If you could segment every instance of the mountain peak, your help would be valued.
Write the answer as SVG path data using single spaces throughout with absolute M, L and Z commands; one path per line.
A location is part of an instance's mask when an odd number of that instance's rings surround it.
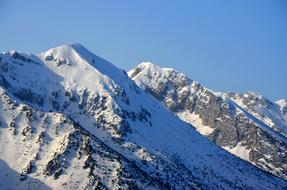
M 276 100 L 276 104 L 277 104 L 281 107 L 287 107 L 287 100 L 285 99 L 281 99 L 277 101 Z
M 78 47 L 85 48 L 82 44 L 78 43 L 68 43 L 70 44 L 65 44 L 58 46 L 54 48 L 50 48 L 53 49 L 66 48 L 70 48 L 74 49 Z
M 143 67 L 147 68 L 152 67 L 156 67 L 161 68 L 159 66 L 151 62 L 147 61 L 148 62 L 143 62 L 138 65 L 138 67 Z
M 198 83 L 194 81 L 189 79 L 182 73 L 172 68 L 162 68 L 150 62 L 144 62 L 140 64 L 135 68 L 128 72 L 129 76 L 142 88 L 145 89 L 146 85 L 144 84 L 148 84 L 152 87 L 154 87 L 160 85 L 164 83 L 172 85 L 173 84 L 177 83 L 189 85 L 197 85 Z
M 53 49 L 63 49 L 64 48 L 69 49 L 70 47 L 70 49 L 85 48 L 86 49 L 82 44 L 78 43 L 68 43 L 70 44 L 65 44 L 58 46 L 54 48 L 50 48 Z
M 164 77 L 166 75 L 167 71 L 175 71 L 174 69 L 170 68 L 163 68 L 151 62 L 143 62 L 136 67 L 130 71 L 128 73 L 131 78 L 132 78 L 138 75 L 138 74 L 142 75 L 151 76 L 155 76 Z
M 72 44 L 68 44 L 60 46 L 50 49 L 45 52 L 43 52 L 38 55 L 43 61 L 48 62 L 58 62 L 65 63 L 69 65 L 73 65 L 73 63 L 82 63 L 84 62 L 94 67 L 99 70 L 115 70 L 119 69 L 117 68 L 112 64 L 108 61 L 96 55 L 82 45 L 78 43 L 74 43 Z
M 59 46 L 55 48 L 50 49 L 47 51 L 39 54 L 38 57 L 52 70 L 57 73 L 61 73 L 61 76 L 64 76 L 64 78 L 72 80 L 73 76 L 76 81 L 85 78 L 89 80 L 88 78 L 95 78 L 95 76 L 100 76 L 105 78 L 109 78 L 119 84 L 124 85 L 125 81 L 122 79 L 128 77 L 123 71 L 108 61 L 96 55 L 90 51 L 82 45 L 78 43 L 73 43 L 75 44 L 70 44 Z M 102 80 L 95 80 L 100 82 Z M 96 85 L 90 84 L 94 87 Z
M 49 61 L 53 59 L 53 58 L 60 57 L 65 58 L 73 56 L 76 54 L 80 55 L 93 54 L 83 46 L 82 45 L 78 43 L 73 43 L 75 44 L 69 44 L 58 46 L 54 48 L 52 48 L 44 52 L 40 53 L 40 56 L 44 56 L 46 61 Z
M 168 70 L 173 70 L 174 72 L 174 69 L 170 68 L 161 67 L 158 65 L 148 61 L 149 62 L 143 62 L 136 67 L 141 68 L 142 68 L 151 70 L 160 72 L 164 72 L 163 73 Z

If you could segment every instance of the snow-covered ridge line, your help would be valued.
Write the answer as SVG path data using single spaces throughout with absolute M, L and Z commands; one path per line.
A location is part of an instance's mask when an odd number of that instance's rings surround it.
M 162 68 L 152 63 L 142 63 L 135 68 L 128 72 L 129 76 L 143 89 L 165 104 L 168 109 L 173 112 L 183 120 L 191 124 L 196 128 L 198 132 L 214 141 L 218 145 L 235 155 L 244 159 L 261 168 L 286 179 L 287 179 L 287 121 L 287 105 L 284 109 L 284 106 L 286 101 L 282 100 L 276 103 L 270 101 L 259 93 L 249 92 L 245 93 L 219 92 L 214 92 L 206 88 L 197 82 L 195 82 L 183 74 L 173 69 L 168 69 Z M 240 153 L 245 149 L 243 154 Z
M 121 70 L 77 44 L 60 46 L 39 54 L 35 64 L 29 60 L 29 56 L 23 59 L 19 55 L 0 54 L 0 89 L 1 93 L 0 112 L 0 140 L 2 145 L 0 149 L 0 158 L 20 174 L 17 185 L 30 183 L 30 177 L 38 179 L 55 189 L 78 189 L 82 188 L 91 189 L 99 188 L 106 189 L 236 189 L 244 188 L 277 189 L 284 189 L 287 182 L 261 170 L 223 150 L 198 133 L 191 125 L 179 119 L 157 100 L 141 89 Z M 182 89 L 182 93 L 188 93 L 190 89 L 201 90 L 205 93 L 211 93 L 194 81 L 186 80 L 185 75 L 178 75 L 171 69 L 165 69 L 166 75 L 179 80 L 185 84 L 192 82 L 193 86 Z M 174 110 L 182 108 L 172 104 Z M 208 103 L 208 98 L 203 101 Z M 15 158 L 12 163 L 11 157 Z

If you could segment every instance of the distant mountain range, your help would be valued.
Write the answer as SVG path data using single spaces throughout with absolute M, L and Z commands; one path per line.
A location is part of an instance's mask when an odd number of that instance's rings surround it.
M 274 103 L 255 93 L 215 93 L 188 78 L 183 74 L 172 69 L 161 68 L 151 63 L 144 63 L 127 73 L 105 60 L 95 55 L 78 43 L 54 48 L 37 55 L 32 55 L 9 50 L 0 55 L 0 189 L 287 189 L 286 147 L 287 123 L 287 104 L 285 99 Z

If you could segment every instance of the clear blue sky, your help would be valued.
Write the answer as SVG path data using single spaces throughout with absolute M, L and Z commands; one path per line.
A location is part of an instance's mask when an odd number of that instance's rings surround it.
M 150 61 L 165 67 L 172 67 L 187 74 L 190 78 L 200 82 L 212 90 L 221 91 L 256 91 L 273 100 L 287 97 L 287 0 L 220 0 L 216 1 L 212 0 L 184 0 L 173 1 L 159 0 L 146 0 L 142 1 L 130 0 L 83 0 L 79 1 L 67 0 L 51 0 L 47 1 L 35 0 L 0 0 L 0 51 L 15 49 L 23 52 L 38 53 L 52 47 L 64 44 L 77 42 L 82 44 L 95 53 L 110 61 L 119 67 L 128 70 L 143 61 Z

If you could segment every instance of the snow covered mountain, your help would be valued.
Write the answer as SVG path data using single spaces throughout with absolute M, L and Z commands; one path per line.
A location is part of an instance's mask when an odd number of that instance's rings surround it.
M 171 111 L 175 113 L 178 117 L 194 126 L 198 132 L 207 137 L 226 150 L 235 155 L 253 164 L 282 178 L 287 179 L 287 127 L 286 112 L 287 108 L 286 100 L 282 100 L 276 103 L 270 101 L 259 94 L 250 92 L 246 93 L 216 93 L 206 88 L 197 82 L 190 79 L 182 73 L 170 68 L 161 68 L 149 62 L 141 64 L 129 72 L 129 76 L 143 89 L 151 94 L 160 101 Z
M 279 106 L 280 110 L 285 121 L 287 121 L 287 100 L 286 99 L 282 99 L 276 102 Z
M 38 55 L 32 55 L 11 51 L 0 54 L 0 181 L 0 189 L 150 189 L 286 189 L 287 182 L 244 161 L 223 150 L 206 138 L 201 135 L 189 124 L 179 119 L 159 102 L 140 88 L 130 79 L 125 71 L 119 69 L 107 61 L 93 54 L 79 44 L 72 44 L 51 49 Z

